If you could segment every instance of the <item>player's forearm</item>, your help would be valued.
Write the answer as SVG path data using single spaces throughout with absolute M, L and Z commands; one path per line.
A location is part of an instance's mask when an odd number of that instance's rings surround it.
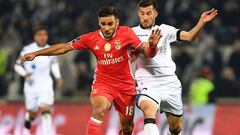
M 191 42 L 193 40 L 198 36 L 205 24 L 205 23 L 200 20 L 199 21 L 195 27 L 190 31 L 191 34 L 189 35 L 193 35 L 191 37 Z
M 181 32 L 180 37 L 181 35 L 181 40 L 189 41 L 193 41 L 198 36 L 205 24 L 205 23 L 200 20 L 199 21 L 195 27 L 194 27 L 189 31 L 184 33 L 184 31 Z
M 153 58 L 157 53 L 157 47 L 155 44 L 154 46 L 149 44 L 148 42 L 144 42 L 142 46 L 143 46 L 142 49 L 142 50 L 147 57 L 149 58 Z
M 146 48 L 145 53 L 148 58 L 153 58 L 157 53 L 157 46 L 150 47 L 150 45 Z
M 14 65 L 14 69 L 16 73 L 17 72 L 20 76 L 24 77 L 27 73 L 23 67 L 23 66 L 17 63 Z
M 63 54 L 69 51 L 69 50 L 66 49 L 67 44 L 65 43 L 61 43 L 53 45 L 52 46 L 45 49 L 40 50 L 35 52 L 32 52 L 37 56 L 46 56 L 59 55 Z

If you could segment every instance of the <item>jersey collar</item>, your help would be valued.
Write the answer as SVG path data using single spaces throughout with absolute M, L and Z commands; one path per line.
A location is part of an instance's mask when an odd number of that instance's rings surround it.
M 151 28 L 144 28 L 139 24 L 138 26 L 142 29 L 146 30 L 150 30 L 155 26 L 155 22 Z
M 116 36 L 117 31 L 119 27 L 117 26 L 113 35 L 111 38 L 105 38 L 102 33 L 100 28 L 99 32 L 100 36 L 104 39 L 109 41 L 110 40 Z
M 40 48 L 45 48 L 49 45 L 47 44 L 45 44 L 45 45 L 41 47 L 42 46 L 39 46 L 37 42 L 34 42 L 37 47 Z

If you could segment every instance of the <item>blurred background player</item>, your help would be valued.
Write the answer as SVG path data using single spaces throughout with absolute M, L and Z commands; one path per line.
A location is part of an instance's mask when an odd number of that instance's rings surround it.
M 63 79 L 62 79 L 57 58 L 54 56 L 42 56 L 37 58 L 33 61 L 24 63 L 23 65 L 20 64 L 20 60 L 18 59 L 15 65 L 15 70 L 17 73 L 25 78 L 24 85 L 25 104 L 27 111 L 25 118 L 25 127 L 30 130 L 31 126 L 31 122 L 35 119 L 38 109 L 40 109 L 42 114 L 42 135 L 48 135 L 52 134 L 52 120 L 51 116 L 50 107 L 53 105 L 54 99 L 53 81 L 51 76 L 51 72 L 55 79 L 57 87 L 63 86 Z M 20 57 L 27 53 L 50 47 L 47 43 L 48 37 L 48 33 L 47 29 L 43 27 L 40 27 L 35 30 L 34 37 L 34 42 L 24 47 L 20 53 Z
M 22 63 L 26 61 L 32 61 L 35 57 L 40 56 L 60 55 L 72 50 L 89 50 L 96 56 L 97 64 L 95 73 L 95 77 L 93 82 L 92 89 L 90 97 L 90 101 L 92 106 L 92 114 L 87 126 L 87 135 L 101 135 L 101 127 L 104 116 L 106 112 L 108 112 L 113 104 L 115 108 L 118 111 L 120 119 L 121 127 L 120 135 L 131 135 L 133 128 L 134 105 L 135 97 L 135 89 L 134 80 L 130 68 L 130 59 L 129 55 L 130 49 L 136 49 L 143 53 L 149 57 L 153 57 L 156 53 L 156 46 L 161 36 L 159 30 L 153 31 L 149 38 L 149 42 L 141 42 L 140 40 L 132 30 L 132 29 L 126 26 L 119 26 L 119 22 L 118 15 L 116 8 L 111 6 L 105 6 L 100 9 L 98 13 L 98 18 L 100 29 L 83 35 L 77 38 L 70 42 L 66 43 L 60 43 L 39 51 L 32 52 L 24 55 L 21 59 Z
M 143 111 L 144 115 L 144 132 L 148 135 L 159 135 L 159 131 L 157 125 L 155 124 L 156 114 L 159 109 L 161 112 L 165 112 L 169 126 L 169 135 L 180 135 L 182 128 L 182 118 L 183 112 L 182 97 L 181 95 L 182 91 L 182 87 L 180 82 L 178 78 L 175 74 L 176 67 L 171 57 L 171 50 L 170 43 L 177 41 L 190 41 L 194 40 L 201 30 L 205 24 L 213 19 L 217 14 L 217 10 L 214 9 L 204 12 L 201 16 L 196 26 L 189 31 L 184 31 L 165 24 L 155 25 L 155 20 L 158 15 L 157 8 L 157 4 L 155 0 L 141 0 L 138 4 L 138 14 L 140 21 L 139 26 L 133 28 L 134 31 L 143 42 L 146 41 L 151 33 L 152 29 L 156 28 L 160 29 L 162 37 L 158 44 L 158 51 L 156 56 L 151 59 L 147 58 L 140 54 L 140 59 L 138 59 L 134 62 L 135 66 L 135 75 L 138 86 L 139 94 L 137 105 Z

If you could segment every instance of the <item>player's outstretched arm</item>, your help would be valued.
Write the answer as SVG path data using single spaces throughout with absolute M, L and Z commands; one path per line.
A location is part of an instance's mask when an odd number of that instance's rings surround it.
M 214 9 L 212 9 L 208 11 L 203 12 L 196 26 L 189 31 L 188 32 L 186 31 L 181 31 L 180 35 L 180 39 L 186 41 L 193 41 L 197 36 L 198 35 L 205 24 L 210 21 L 214 19 L 212 18 L 215 18 L 217 14 L 218 14 L 216 9 L 212 8 Z
M 29 53 L 26 54 L 21 57 L 20 60 L 20 61 L 22 65 L 25 61 L 30 61 L 34 60 L 35 57 L 40 56 L 45 56 L 60 55 L 65 53 L 71 50 L 73 50 L 73 49 L 70 44 L 66 43 L 60 43 L 58 44 L 52 45 L 52 46 L 41 50 Z

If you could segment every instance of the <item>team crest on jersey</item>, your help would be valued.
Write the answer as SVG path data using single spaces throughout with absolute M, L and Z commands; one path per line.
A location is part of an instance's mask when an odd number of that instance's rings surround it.
M 115 48 L 116 50 L 120 50 L 121 48 L 121 40 L 115 40 L 114 42 Z
M 107 52 L 111 50 L 111 44 L 110 43 L 106 43 L 104 46 L 105 51 L 107 51 Z

